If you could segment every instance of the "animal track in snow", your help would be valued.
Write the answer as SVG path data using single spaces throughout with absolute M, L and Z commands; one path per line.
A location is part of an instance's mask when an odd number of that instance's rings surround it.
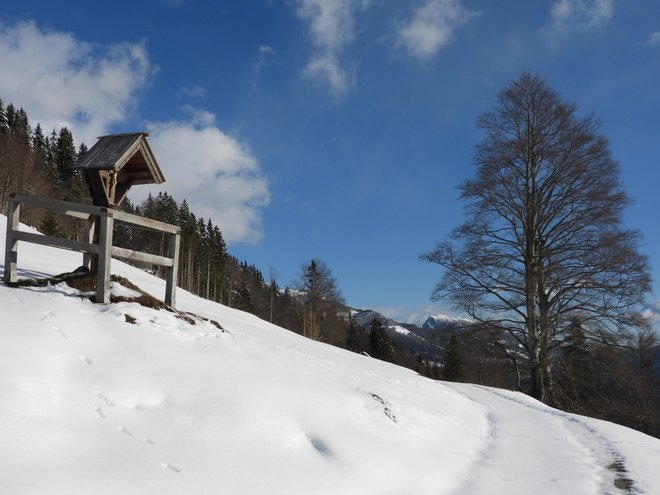
M 118 425 L 117 430 L 128 436 L 132 436 L 132 433 L 124 427 L 123 426 L 119 426 Z
M 102 419 L 107 419 L 101 407 L 99 406 L 97 406 L 95 410 L 97 415 Z
M 89 358 L 83 355 L 80 355 L 81 359 L 88 365 L 91 366 L 93 365 L 93 361 Z

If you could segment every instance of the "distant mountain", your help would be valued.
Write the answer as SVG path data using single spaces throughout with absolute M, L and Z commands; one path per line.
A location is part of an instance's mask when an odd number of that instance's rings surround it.
M 368 329 L 373 319 L 375 318 L 379 319 L 384 326 L 388 327 L 392 327 L 400 325 L 399 323 L 391 319 L 386 317 L 382 314 L 370 309 L 350 309 L 352 318 L 360 325 Z
M 441 314 L 436 314 L 438 315 L 428 317 L 422 325 L 422 328 L 426 329 L 443 330 L 449 330 L 454 331 L 470 323 L 469 319 L 453 317 Z
M 389 337 L 409 354 L 414 357 L 420 356 L 425 360 L 439 362 L 443 360 L 445 346 L 452 334 L 460 331 L 461 327 L 465 325 L 468 320 L 442 315 L 429 316 L 421 327 L 415 324 L 398 322 L 370 309 L 351 309 L 351 315 L 358 324 L 368 330 L 373 319 L 378 318 L 385 327 Z

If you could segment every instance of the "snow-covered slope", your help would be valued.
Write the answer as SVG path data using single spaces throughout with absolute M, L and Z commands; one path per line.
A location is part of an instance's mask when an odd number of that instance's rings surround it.
M 15 289 L 0 284 L 0 494 L 444 494 L 575 494 L 620 493 L 630 478 L 637 493 L 660 493 L 660 440 L 619 426 L 555 411 L 521 394 L 482 387 L 435 382 L 415 375 L 412 371 L 314 342 L 245 314 L 179 291 L 179 308 L 219 321 L 225 331 L 203 322 L 193 326 L 171 315 L 128 303 L 94 305 L 66 286 Z M 23 275 L 52 274 L 73 270 L 80 262 L 81 255 L 21 243 L 18 268 Z M 163 282 L 113 259 L 112 270 L 159 297 L 164 293 Z M 0 242 L 4 245 L 5 218 L 0 216 Z M 127 323 L 125 314 L 137 319 L 136 324 Z

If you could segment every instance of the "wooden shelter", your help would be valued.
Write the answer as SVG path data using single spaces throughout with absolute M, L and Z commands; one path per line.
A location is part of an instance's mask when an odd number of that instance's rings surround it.
M 160 184 L 165 180 L 146 139 L 148 133 L 133 133 L 101 136 L 93 147 L 78 161 L 76 168 L 83 170 L 88 179 L 94 206 L 17 194 L 10 194 L 5 251 L 4 281 L 10 284 L 17 282 L 18 241 L 83 252 L 83 266 L 97 273 L 96 303 L 110 303 L 110 262 L 112 257 L 124 259 L 166 267 L 165 303 L 175 306 L 175 301 L 180 241 L 180 227 L 120 211 L 114 207 L 121 203 L 131 186 L 135 184 Z M 85 221 L 85 234 L 82 240 L 67 239 L 21 231 L 19 226 L 22 204 L 77 218 Z M 116 223 L 140 229 L 159 232 L 166 236 L 166 255 L 157 255 L 113 246 L 113 227 Z
M 101 207 L 113 207 L 119 205 L 126 195 L 131 186 L 137 184 L 159 184 L 165 181 L 163 174 L 158 165 L 147 141 L 148 133 L 144 132 L 109 135 L 99 137 L 97 143 L 79 160 L 75 167 L 83 171 L 86 175 L 94 204 Z

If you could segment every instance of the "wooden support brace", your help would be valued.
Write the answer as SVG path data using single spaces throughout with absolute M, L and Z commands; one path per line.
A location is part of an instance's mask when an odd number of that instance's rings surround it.
M 10 199 L 6 230 L 5 258 L 4 275 L 4 281 L 7 283 L 13 283 L 17 282 L 17 269 L 18 247 L 18 240 L 13 233 L 19 231 L 19 221 L 21 205 L 14 199 Z
M 99 245 L 98 266 L 97 285 L 96 302 L 106 304 L 110 302 L 110 289 L 111 261 L 112 242 L 113 220 L 112 211 L 106 210 L 101 213 L 99 223 Z
M 95 215 L 90 215 L 87 220 L 84 227 L 84 242 L 91 244 L 96 244 L 95 234 L 97 237 L 99 217 Z M 95 270 L 98 264 L 98 254 L 84 253 L 83 256 L 83 266 L 91 271 Z
M 176 303 L 176 293 L 178 270 L 178 264 L 180 244 L 180 233 L 178 233 L 169 235 L 168 248 L 168 257 L 173 258 L 173 265 L 167 269 L 165 303 L 174 307 Z

